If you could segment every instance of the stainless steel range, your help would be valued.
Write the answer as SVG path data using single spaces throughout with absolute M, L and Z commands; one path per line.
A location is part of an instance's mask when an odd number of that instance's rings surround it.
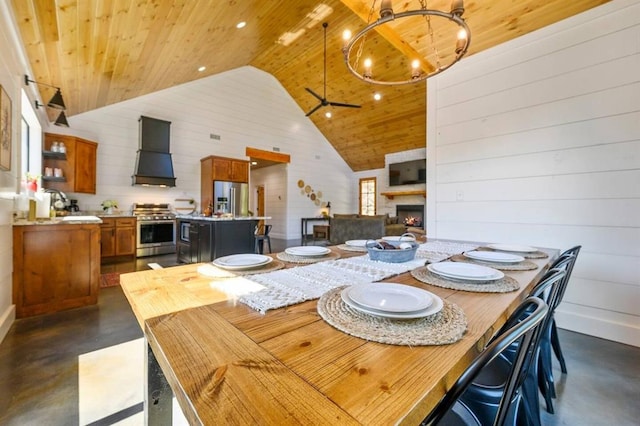
M 176 252 L 176 224 L 175 215 L 171 211 L 169 204 L 134 203 L 132 212 L 137 218 L 137 257 L 142 257 Z

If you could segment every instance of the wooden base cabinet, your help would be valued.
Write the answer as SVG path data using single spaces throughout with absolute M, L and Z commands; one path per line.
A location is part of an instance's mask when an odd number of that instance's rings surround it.
M 119 256 L 136 256 L 136 218 L 109 218 L 101 217 L 103 222 L 100 226 L 100 230 L 101 236 L 100 240 L 101 252 L 101 257 L 104 258 Z
M 62 224 L 58 225 L 30 225 L 13 227 L 13 301 L 16 307 L 16 317 L 19 318 L 56 312 L 67 309 L 96 304 L 98 299 L 100 272 L 100 230 L 98 224 Z

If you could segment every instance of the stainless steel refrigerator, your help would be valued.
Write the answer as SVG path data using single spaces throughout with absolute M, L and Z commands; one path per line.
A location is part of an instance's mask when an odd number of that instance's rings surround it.
M 243 183 L 219 181 L 214 181 L 213 202 L 214 213 L 220 212 L 223 213 L 230 213 L 237 217 L 249 216 L 248 212 L 249 196 L 249 187 L 247 183 Z

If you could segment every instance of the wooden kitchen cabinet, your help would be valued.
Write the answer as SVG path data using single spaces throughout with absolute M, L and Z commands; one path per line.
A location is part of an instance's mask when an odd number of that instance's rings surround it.
M 67 309 L 96 304 L 98 296 L 100 275 L 100 230 L 98 224 L 58 224 L 54 225 L 35 225 L 13 226 L 13 301 L 16 307 L 16 317 L 19 318 L 56 312 Z
M 135 256 L 136 252 L 136 218 L 109 218 L 101 217 L 103 222 L 100 226 L 100 234 L 101 258 L 107 258 L 117 256 Z
M 245 183 L 249 183 L 249 162 L 245 160 L 234 159 L 230 158 L 213 156 L 209 156 L 201 159 L 201 206 L 203 210 L 213 202 L 213 181 L 227 181 Z
M 73 136 L 45 133 L 43 152 L 43 166 L 42 177 L 43 187 L 49 189 L 56 189 L 64 192 L 96 194 L 96 179 L 97 143 Z M 48 166 L 53 170 L 57 168 L 62 169 L 62 177 L 46 176 L 44 171 Z M 62 142 L 66 149 L 66 153 L 58 153 L 50 151 L 54 142 Z

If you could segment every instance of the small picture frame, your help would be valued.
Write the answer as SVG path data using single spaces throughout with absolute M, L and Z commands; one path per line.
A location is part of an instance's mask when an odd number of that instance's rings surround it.
M 11 136 L 12 128 L 12 111 L 11 100 L 2 86 L 0 84 L 0 170 L 11 171 L 12 140 Z

